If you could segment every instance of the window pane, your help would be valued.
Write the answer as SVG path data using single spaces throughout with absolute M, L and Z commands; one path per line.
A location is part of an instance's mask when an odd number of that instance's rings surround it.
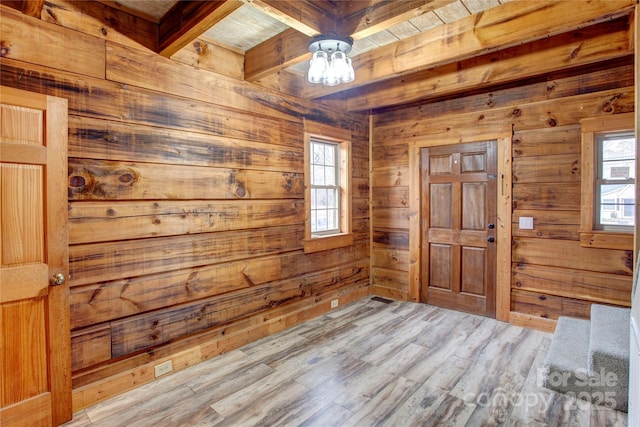
M 335 152 L 336 146 L 333 144 L 328 144 L 326 145 L 325 146 L 325 164 L 330 165 L 334 165 L 335 163 Z
M 330 208 L 336 209 L 337 207 L 337 202 L 338 198 L 337 195 L 338 191 L 337 189 L 333 189 L 327 193 L 327 206 Z
M 325 185 L 325 178 L 324 167 L 319 165 L 315 165 L 311 168 L 313 169 L 312 178 L 312 185 Z
M 313 149 L 313 156 L 311 160 L 313 164 L 324 164 L 325 160 L 324 159 L 324 144 L 318 143 L 312 143 Z
M 602 226 L 633 226 L 635 222 L 635 209 L 634 205 L 627 205 L 618 204 L 614 205 L 610 205 L 606 211 L 603 206 L 600 212 L 600 221 Z
M 311 209 L 313 210 L 317 209 L 317 189 L 313 188 L 311 190 Z
M 336 209 L 332 209 L 328 211 L 328 229 L 333 230 L 337 229 L 337 221 L 336 217 L 337 211 Z
M 627 218 L 634 219 L 635 209 L 634 210 L 635 206 L 632 204 L 626 204 L 624 205 L 623 206 L 623 218 Z
M 600 185 L 601 194 L 600 199 L 600 224 L 604 226 L 610 225 L 619 226 L 632 226 L 635 222 L 635 185 L 631 184 L 622 184 L 618 185 Z
M 317 202 L 317 208 L 320 209 L 326 209 L 327 207 L 327 189 L 318 189 L 316 190 Z
M 602 159 L 604 162 L 612 160 L 631 160 L 635 159 L 635 141 L 633 136 L 623 135 L 618 136 L 614 135 L 606 135 L 601 136 L 602 144 Z
M 622 199 L 635 199 L 635 186 L 632 184 L 605 184 L 600 186 L 600 202 L 601 204 L 614 202 L 618 203 Z
M 631 160 L 620 160 L 616 161 L 607 161 L 603 162 L 602 169 L 602 178 L 607 180 L 624 179 L 635 178 L 635 162 Z
M 605 198 L 603 199 L 602 200 L 602 210 L 604 211 L 608 211 L 615 210 L 615 203 L 615 199 L 609 199 Z
M 314 210 L 312 210 L 311 213 L 311 229 L 312 233 L 316 232 L 318 231 L 317 220 L 317 212 Z
M 327 223 L 327 211 L 325 210 L 318 210 L 317 213 L 317 227 L 316 231 L 324 231 L 328 230 Z
M 600 179 L 613 180 L 635 179 L 635 140 L 632 132 L 623 133 L 597 134 L 599 160 L 600 164 L 598 167 L 598 176 Z
M 336 169 L 333 167 L 328 167 L 330 166 L 326 167 L 325 168 L 325 185 L 332 185 L 330 186 L 336 185 Z

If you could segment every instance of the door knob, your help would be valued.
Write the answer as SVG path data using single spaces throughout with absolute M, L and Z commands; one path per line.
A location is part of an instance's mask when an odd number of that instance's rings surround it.
M 487 241 L 491 243 L 492 243 L 496 240 L 495 239 L 493 236 L 489 236 L 491 237 L 488 237 Z
M 494 223 L 489 223 L 488 226 L 489 229 L 494 229 L 495 227 Z
M 56 286 L 61 285 L 65 283 L 65 277 L 63 273 L 57 273 L 51 277 L 50 282 L 52 286 Z

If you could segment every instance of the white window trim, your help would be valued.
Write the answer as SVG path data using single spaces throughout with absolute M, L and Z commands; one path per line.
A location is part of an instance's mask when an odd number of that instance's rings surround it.
M 305 191 L 304 195 L 305 215 L 305 229 L 304 252 L 309 253 L 353 245 L 351 197 L 351 136 L 349 131 L 305 120 L 304 149 Z M 340 211 L 339 215 L 340 233 L 325 235 L 312 235 L 311 228 L 311 196 L 310 167 L 310 145 L 311 138 L 338 144 L 338 149 L 340 153 Z

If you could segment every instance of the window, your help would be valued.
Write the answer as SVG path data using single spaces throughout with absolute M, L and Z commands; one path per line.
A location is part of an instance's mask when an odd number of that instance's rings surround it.
M 310 143 L 311 156 L 310 160 L 311 212 L 311 234 L 315 237 L 325 235 L 337 234 L 341 232 L 339 220 L 340 204 L 339 146 L 337 143 L 320 140 L 312 137 Z
M 632 250 L 633 246 L 633 232 L 635 220 L 636 189 L 635 185 L 636 169 L 636 148 L 633 113 L 594 118 L 583 119 L 581 123 L 582 131 L 582 156 L 580 237 L 582 246 L 604 248 Z
M 312 252 L 350 245 L 353 241 L 351 230 L 351 193 L 350 189 L 351 153 L 350 135 L 347 131 L 305 121 L 305 242 L 304 246 L 305 252 Z
M 597 172 L 594 187 L 595 192 L 594 196 L 595 208 L 594 229 L 599 230 L 626 231 L 631 233 L 634 223 L 635 189 L 635 140 L 633 132 L 605 132 L 595 134 L 596 151 L 595 158 Z

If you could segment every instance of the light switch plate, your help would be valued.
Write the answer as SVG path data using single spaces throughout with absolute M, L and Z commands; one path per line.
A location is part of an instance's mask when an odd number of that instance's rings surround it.
M 523 229 L 532 230 L 533 228 L 533 217 L 520 217 L 519 220 L 519 229 Z

